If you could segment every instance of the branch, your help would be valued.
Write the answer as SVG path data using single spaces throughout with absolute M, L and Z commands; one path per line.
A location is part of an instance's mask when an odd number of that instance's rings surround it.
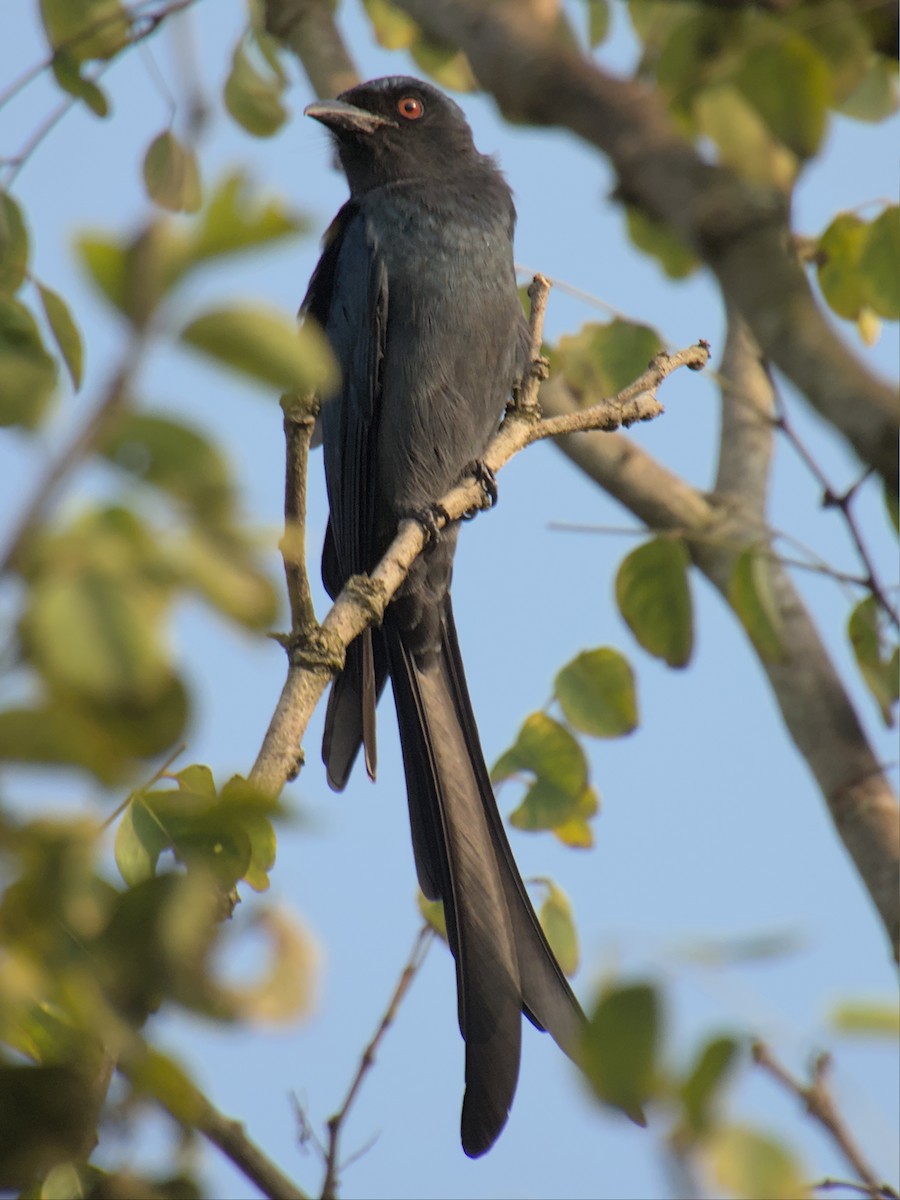
M 242 1123 L 224 1116 L 207 1100 L 203 1098 L 204 1111 L 196 1123 L 197 1130 L 214 1145 L 270 1200 L 308 1200 L 307 1196 L 281 1171 L 248 1136 Z
M 267 31 L 282 42 L 297 56 L 307 75 L 315 95 L 321 97 L 333 97 L 359 83 L 359 77 L 334 20 L 334 4 L 329 0 L 265 0 L 265 23 Z
M 321 1191 L 321 1200 L 334 1200 L 338 1184 L 340 1136 L 351 1108 L 366 1076 L 373 1066 L 378 1049 L 388 1030 L 395 1019 L 398 1009 L 422 965 L 433 940 L 433 931 L 430 926 L 426 925 L 421 928 L 386 1009 L 375 1033 L 363 1052 L 355 1075 L 341 1107 L 327 1122 L 329 1141 L 326 1156 L 326 1172 Z
M 826 1077 L 831 1065 L 830 1055 L 820 1053 L 813 1066 L 811 1083 L 805 1086 L 791 1076 L 788 1071 L 773 1057 L 765 1043 L 757 1042 L 751 1047 L 754 1061 L 805 1105 L 807 1112 L 822 1125 L 859 1179 L 863 1181 L 866 1194 L 875 1200 L 892 1194 L 892 1190 L 879 1181 L 861 1153 L 836 1106 L 827 1086 Z
M 301 742 L 311 716 L 332 677 L 342 669 L 346 648 L 368 625 L 379 622 L 386 607 L 424 547 L 427 535 L 419 522 L 404 519 L 383 558 L 369 577 L 351 577 L 321 624 L 308 638 L 288 640 L 290 666 L 282 693 L 250 775 L 251 782 L 261 790 L 277 796 L 287 780 L 294 778 L 302 762 Z M 496 474 L 517 453 L 535 441 L 567 432 L 613 429 L 659 415 L 662 410 L 655 393 L 662 380 L 681 365 L 701 370 L 708 359 L 708 347 L 703 343 L 674 355 L 658 354 L 641 378 L 617 396 L 553 422 L 539 420 L 535 396 L 545 369 L 539 362 L 527 373 L 515 406 L 511 408 L 484 456 L 485 465 Z M 446 515 L 437 520 L 439 528 L 486 504 L 483 486 L 473 480 L 460 484 L 440 500 L 439 505 Z M 550 285 L 536 276 L 536 299 L 532 313 L 532 338 L 539 346 L 542 312 L 539 294 Z
M 863 462 L 878 472 L 896 490 L 898 482 L 896 447 L 900 407 L 895 389 L 871 374 L 835 335 L 814 298 L 804 269 L 791 252 L 787 207 L 722 167 L 705 163 L 675 127 L 659 94 L 641 82 L 612 78 L 573 45 L 549 36 L 532 18 L 529 5 L 520 0 L 396 0 L 432 38 L 462 48 L 482 85 L 494 95 L 505 116 L 537 125 L 565 127 L 608 156 L 619 176 L 617 193 L 678 233 L 715 273 L 727 301 L 744 315 L 766 358 L 778 366 L 818 411 L 850 442 Z
M 777 660 L 759 657 L 789 733 L 815 776 L 836 829 L 876 907 L 896 958 L 900 936 L 900 900 L 896 888 L 900 859 L 900 815 L 893 790 L 865 734 L 855 708 L 788 573 L 775 561 L 770 561 L 769 583 L 785 653 Z M 742 466 L 740 451 L 721 451 L 717 492 L 704 495 L 665 468 L 632 441 L 614 434 L 562 438 L 556 444 L 587 473 L 650 528 L 682 533 L 695 564 L 730 605 L 729 586 L 739 552 L 756 545 L 766 536 L 760 505 L 767 469 L 773 399 L 767 374 L 761 369 L 759 351 L 746 332 L 729 332 L 727 368 L 730 382 L 722 387 L 723 423 L 748 459 Z M 563 381 L 554 378 L 541 392 L 543 412 L 563 416 L 580 411 Z M 753 402 L 761 406 L 756 418 L 749 409 Z

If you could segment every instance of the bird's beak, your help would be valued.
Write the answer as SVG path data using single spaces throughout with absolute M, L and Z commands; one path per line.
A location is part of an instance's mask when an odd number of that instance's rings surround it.
M 388 118 L 373 113 L 340 100 L 315 101 L 304 109 L 304 115 L 314 118 L 336 133 L 351 132 L 370 134 L 378 128 L 396 124 Z

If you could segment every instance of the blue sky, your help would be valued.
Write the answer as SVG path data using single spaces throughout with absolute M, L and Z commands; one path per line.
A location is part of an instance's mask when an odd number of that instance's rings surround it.
M 896 1046 L 834 1038 L 827 1029 L 829 1005 L 845 997 L 890 997 L 896 983 L 880 926 L 831 826 L 808 770 L 789 742 L 760 668 L 731 615 L 703 579 L 693 579 L 698 639 L 690 667 L 673 673 L 639 650 L 613 606 L 614 570 L 635 538 L 554 531 L 551 522 L 623 527 L 635 522 L 547 445 L 531 448 L 502 472 L 498 509 L 463 529 L 454 584 L 454 605 L 476 713 L 489 762 L 510 744 L 524 716 L 547 701 L 556 669 L 581 649 L 611 644 L 630 656 L 637 676 L 641 725 L 629 739 L 595 745 L 591 771 L 604 801 L 592 852 L 565 850 L 548 835 L 511 834 L 523 876 L 552 875 L 573 899 L 584 959 L 574 986 L 586 1004 L 601 978 L 651 979 L 666 988 L 670 1053 L 681 1064 L 713 1031 L 759 1032 L 794 1071 L 823 1044 L 834 1050 L 839 1101 L 864 1147 L 885 1176 L 896 1171 L 898 1118 Z M 221 1109 L 240 1119 L 284 1170 L 315 1193 L 322 1171 L 315 1157 L 298 1149 L 290 1093 L 297 1094 L 318 1129 L 339 1103 L 397 978 L 418 926 L 403 781 L 390 701 L 382 705 L 378 784 L 359 774 L 341 797 L 328 792 L 318 754 L 321 712 L 308 732 L 306 769 L 287 795 L 304 819 L 281 833 L 271 899 L 298 912 L 322 951 L 317 1013 L 291 1031 L 239 1033 L 180 1016 L 165 1019 L 160 1040 L 183 1059 Z M 345 1174 L 342 1195 L 374 1197 L 653 1197 L 667 1194 L 661 1149 L 665 1120 L 642 1132 L 594 1107 L 553 1042 L 527 1028 L 518 1095 L 507 1130 L 486 1159 L 466 1161 L 457 1141 L 463 1064 L 450 955 L 435 945 L 370 1075 L 345 1135 L 347 1152 L 379 1139 Z M 0 440 L 0 504 L 5 512 L 21 501 L 51 446 L 77 421 L 106 379 L 123 331 L 81 275 L 70 249 L 75 233 L 91 226 L 127 232 L 147 214 L 139 167 L 146 144 L 168 123 L 168 107 L 142 54 L 132 54 L 107 74 L 115 115 L 105 123 L 75 109 L 53 132 L 15 183 L 32 225 L 37 275 L 68 297 L 91 349 L 83 394 L 63 395 L 45 443 L 5 432 Z M 675 346 L 704 337 L 720 350 L 724 326 L 717 294 L 702 273 L 676 286 L 627 242 L 608 166 L 568 134 L 507 127 L 488 98 L 463 97 L 480 149 L 497 153 L 519 204 L 517 258 L 656 328 Z M 313 94 L 292 66 L 291 121 L 270 141 L 250 139 L 223 114 L 217 100 L 244 16 L 240 3 L 198 4 L 192 18 L 200 84 L 215 106 L 200 158 L 207 181 L 236 165 L 308 214 L 315 235 L 216 270 L 190 287 L 182 314 L 226 297 L 253 297 L 295 311 L 317 257 L 317 238 L 346 194 L 323 129 L 299 115 Z M 250 768 L 284 678 L 283 654 L 274 643 L 233 631 L 198 605 L 186 605 L 172 630 L 173 645 L 198 697 L 186 761 L 207 761 L 221 780 Z M 284 455 L 277 397 L 218 372 L 184 351 L 165 349 L 147 363 L 140 395 L 211 429 L 226 447 L 243 492 L 247 521 L 266 540 L 275 577 Z M 827 151 L 797 189 L 795 227 L 816 235 L 837 210 L 894 194 L 897 118 L 880 128 L 833 120 Z M 713 382 L 682 371 L 664 386 L 665 417 L 630 433 L 647 449 L 700 488 L 711 486 L 719 416 Z M 816 487 L 785 444 L 778 449 L 770 519 L 840 567 L 856 566 L 841 519 L 818 508 Z M 830 1147 L 784 1096 L 746 1067 L 728 1103 L 736 1119 L 782 1133 L 801 1148 L 811 1178 L 846 1173 Z M 848 597 L 831 581 L 797 576 L 880 755 L 896 769 L 896 746 L 856 676 L 844 635 Z M 798 949 L 782 957 L 718 970 L 693 964 L 682 951 L 696 941 L 773 933 L 795 937 Z M 45 53 L 30 4 L 19 2 L 4 16 L 0 86 Z M 786 401 L 801 435 L 840 488 L 858 472 L 838 440 L 786 387 Z M 0 114 L 1 152 L 14 152 L 59 99 L 44 77 Z M 340 20 L 363 72 L 371 77 L 410 69 L 406 58 L 374 49 L 356 4 L 344 4 Z M 884 578 L 896 577 L 895 552 L 874 487 L 861 497 L 860 514 Z M 551 296 L 546 332 L 551 340 L 605 314 L 557 289 Z M 256 1192 L 211 1154 L 202 1166 L 211 1196 L 238 1198 Z M 896 372 L 897 329 L 865 351 L 845 325 L 839 332 L 884 375 Z M 627 71 L 633 51 L 619 7 L 617 31 L 600 56 L 612 70 Z M 180 32 L 154 39 L 152 60 L 178 93 L 173 40 Z M 320 546 L 326 514 L 318 462 L 310 502 L 310 545 Z M 169 1134 L 161 1119 L 140 1152 L 151 1161 Z M 49 788 L 11 775 L 8 791 L 45 796 Z M 72 507 L 104 483 L 89 476 L 64 501 Z M 509 786 L 498 796 L 502 812 L 513 809 L 518 794 Z

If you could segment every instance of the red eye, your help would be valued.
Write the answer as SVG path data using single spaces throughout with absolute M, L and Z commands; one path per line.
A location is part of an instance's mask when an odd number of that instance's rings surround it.
M 413 95 L 408 95 L 401 98 L 397 104 L 397 109 L 401 116 L 412 121 L 417 120 L 424 115 L 424 107 L 422 101 Z

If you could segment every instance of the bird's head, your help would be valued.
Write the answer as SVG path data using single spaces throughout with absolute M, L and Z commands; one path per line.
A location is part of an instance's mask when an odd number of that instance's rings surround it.
M 358 195 L 376 187 L 408 179 L 428 177 L 445 178 L 448 172 L 459 167 L 466 157 L 476 155 L 471 132 L 461 109 L 435 87 L 411 77 L 387 77 L 361 84 L 343 93 L 336 100 L 318 101 L 305 108 L 305 114 L 323 123 L 332 133 L 352 194 Z

